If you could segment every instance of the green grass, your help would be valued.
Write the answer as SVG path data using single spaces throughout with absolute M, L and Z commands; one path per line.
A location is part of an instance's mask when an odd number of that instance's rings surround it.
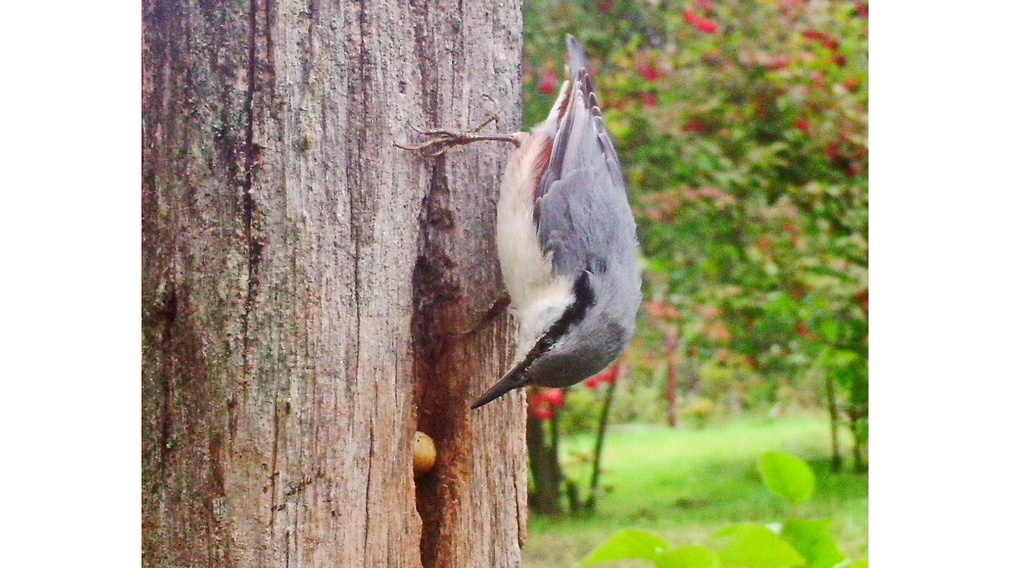
M 523 564 L 524 568 L 569 567 L 588 555 L 597 545 L 622 528 L 634 528 L 656 532 L 676 546 L 713 543 L 710 536 L 733 522 L 771 523 L 787 518 L 834 519 L 834 535 L 843 551 L 852 558 L 865 558 L 867 553 L 868 518 L 868 476 L 830 473 L 830 444 L 826 417 L 749 421 L 699 430 L 678 430 L 648 426 L 613 427 L 605 442 L 602 485 L 608 490 L 599 501 L 596 516 L 552 518 L 531 516 Z M 808 460 L 817 477 L 817 491 L 812 502 L 796 508 L 771 495 L 762 485 L 756 466 L 758 455 L 767 450 L 787 451 Z M 589 452 L 592 441 L 587 437 L 576 437 L 567 441 L 562 453 L 572 455 Z M 585 487 L 589 467 L 576 463 L 566 464 L 566 472 Z

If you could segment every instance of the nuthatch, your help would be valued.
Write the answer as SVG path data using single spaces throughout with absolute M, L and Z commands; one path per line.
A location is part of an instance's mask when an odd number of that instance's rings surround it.
M 513 390 L 527 385 L 569 387 L 603 370 L 623 352 L 635 332 L 637 312 L 642 299 L 635 223 L 622 170 L 611 138 L 604 124 L 584 48 L 569 34 L 567 41 L 569 75 L 547 119 L 528 133 L 521 132 L 506 136 L 469 133 L 432 132 L 441 138 L 414 148 L 443 151 L 450 146 L 484 140 L 508 140 L 517 146 L 506 167 L 497 208 L 497 245 L 502 274 L 511 299 L 511 310 L 519 325 L 516 359 L 511 369 L 472 404 L 474 410 Z

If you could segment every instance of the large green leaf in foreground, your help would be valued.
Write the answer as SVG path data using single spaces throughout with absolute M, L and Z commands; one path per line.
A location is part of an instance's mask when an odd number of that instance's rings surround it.
M 802 459 L 783 452 L 767 452 L 759 458 L 759 470 L 766 487 L 775 494 L 797 505 L 809 502 L 815 491 L 815 478 L 811 469 Z
M 622 560 L 649 560 L 659 568 L 720 568 L 719 559 L 715 553 L 703 546 L 689 546 L 673 549 L 667 541 L 651 533 L 632 529 L 620 531 L 596 549 L 592 555 L 584 561 L 584 565 L 590 565 Z
M 601 545 L 583 563 L 587 565 L 597 564 L 619 560 L 641 559 L 652 561 L 658 565 L 662 554 L 671 549 L 669 542 L 658 536 L 641 530 L 626 529 L 619 532 Z
M 719 555 L 723 566 L 727 568 L 786 568 L 806 565 L 806 559 L 791 545 L 765 526 L 753 524 L 739 524 L 720 531 L 716 536 L 732 539 Z

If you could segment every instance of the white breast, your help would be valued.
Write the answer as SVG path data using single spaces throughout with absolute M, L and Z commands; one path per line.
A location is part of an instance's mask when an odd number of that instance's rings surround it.
M 567 305 L 574 301 L 571 280 L 555 277 L 550 259 L 542 253 L 533 218 L 533 197 L 536 186 L 534 165 L 547 140 L 545 136 L 536 132 L 522 135 L 522 144 L 512 155 L 505 171 L 497 211 L 497 246 L 504 281 L 511 297 L 513 313 L 520 325 L 516 357 L 524 356 L 543 332 L 560 317 Z

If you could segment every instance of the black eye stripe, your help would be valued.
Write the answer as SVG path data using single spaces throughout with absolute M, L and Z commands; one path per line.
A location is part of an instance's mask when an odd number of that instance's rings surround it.
M 554 347 L 557 342 L 570 328 L 583 320 L 589 307 L 595 302 L 595 296 L 589 282 L 589 270 L 583 270 L 575 282 L 574 286 L 575 300 L 567 307 L 561 316 L 536 343 L 520 364 L 516 367 L 515 372 L 522 373 L 539 357 Z
M 574 325 L 583 320 L 588 309 L 596 299 L 589 282 L 589 271 L 584 269 L 576 280 L 573 287 L 575 295 L 575 299 L 565 310 L 562 315 L 548 330 L 540 340 L 547 340 L 551 346 Z

